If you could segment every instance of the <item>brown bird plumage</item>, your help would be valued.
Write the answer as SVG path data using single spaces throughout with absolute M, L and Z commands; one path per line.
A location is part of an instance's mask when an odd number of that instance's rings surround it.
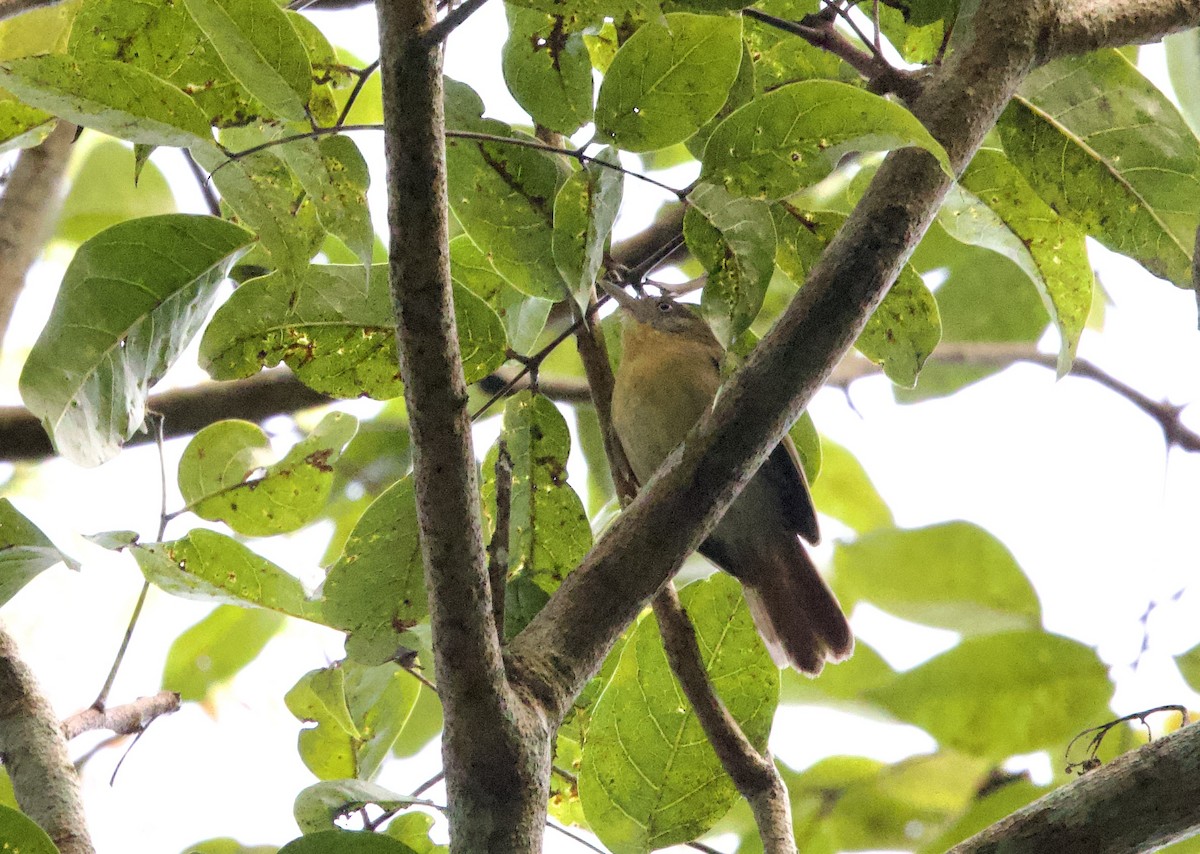
M 825 662 L 845 660 L 853 650 L 853 635 L 836 599 L 798 540 L 799 535 L 814 545 L 820 537 L 808 487 L 793 444 L 785 436 L 698 551 L 714 563 L 740 580 L 757 628 L 777 664 L 812 675 L 819 673 Z M 621 304 L 624 317 L 623 352 L 613 392 L 613 426 L 636 476 L 643 484 L 713 402 L 719 387 L 723 349 L 700 314 L 692 307 L 665 297 L 636 299 L 610 286 L 606 288 Z

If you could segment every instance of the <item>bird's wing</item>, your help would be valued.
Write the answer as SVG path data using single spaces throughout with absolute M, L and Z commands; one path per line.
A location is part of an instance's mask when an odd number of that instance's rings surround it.
M 790 437 L 786 436 L 771 453 L 761 469 L 779 495 L 788 527 L 814 546 L 821 540 L 815 511 L 804 471 L 796 448 Z

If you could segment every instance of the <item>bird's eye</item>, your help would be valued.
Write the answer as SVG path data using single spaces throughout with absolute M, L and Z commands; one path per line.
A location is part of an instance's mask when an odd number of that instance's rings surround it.
M 671 303 L 664 301 L 659 303 L 659 311 L 665 313 L 670 312 L 672 308 Z

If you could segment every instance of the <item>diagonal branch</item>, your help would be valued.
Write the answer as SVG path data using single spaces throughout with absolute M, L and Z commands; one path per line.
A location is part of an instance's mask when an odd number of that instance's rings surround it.
M 513 678 L 526 682 L 538 694 L 556 699 L 562 712 L 595 671 L 621 630 L 699 543 L 849 348 L 929 224 L 952 181 L 927 153 L 906 149 L 890 154 L 863 198 L 783 316 L 725 388 L 712 411 L 707 414 L 537 616 L 510 645 L 514 661 Z M 955 168 L 962 170 L 1034 63 L 1034 40 L 1049 13 L 1036 0 L 1015 0 L 1004 4 L 984 4 L 977 13 L 973 39 L 934 74 L 913 110 L 949 152 Z

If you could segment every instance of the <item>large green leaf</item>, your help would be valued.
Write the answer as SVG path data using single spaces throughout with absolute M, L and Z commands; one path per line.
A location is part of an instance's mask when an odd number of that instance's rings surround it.
M 346 661 L 306 673 L 285 696 L 286 707 L 299 719 L 316 725 L 300 731 L 299 749 L 302 760 L 317 777 L 324 780 L 347 778 L 369 780 L 375 775 L 410 716 L 418 696 L 419 682 L 397 664 L 389 663 L 369 667 Z
M 913 387 L 919 373 L 941 337 L 941 322 L 936 301 L 917 273 L 906 265 L 880 305 L 876 308 L 855 345 L 863 355 L 883 368 L 884 373 L 900 387 Z M 781 271 L 796 285 L 802 285 L 812 267 L 845 218 L 841 213 L 806 214 L 785 203 L 772 206 L 776 229 L 777 245 L 776 263 Z
M 153 145 L 186 146 L 212 143 L 212 136 L 208 119 L 189 97 L 169 83 L 135 66 L 110 60 L 89 60 L 54 54 L 0 62 L 0 85 L 17 95 L 26 103 L 83 126 L 134 142 Z
M 606 73 L 598 95 L 595 118 L 598 137 L 628 151 L 642 152 L 660 149 L 684 141 L 714 116 L 726 101 L 742 60 L 741 19 L 737 16 L 715 16 L 672 13 L 659 22 L 648 21 L 621 45 Z
M 486 302 L 502 321 L 510 347 L 520 353 L 531 353 L 544 327 L 553 303 L 549 300 L 524 294 L 501 275 L 468 235 L 462 234 L 450 240 L 451 273 L 455 283 L 466 288 Z
M 961 189 L 952 193 L 939 212 L 939 220 L 951 235 L 966 243 L 991 248 L 1018 264 L 1035 285 L 1051 318 L 1060 332 L 1061 343 L 1058 362 L 1059 377 L 1069 372 L 1090 309 L 1094 280 L 1082 232 L 1062 218 L 1034 192 L 1018 171 L 998 150 L 984 149 L 977 153 L 961 179 Z
M 861 82 L 861 76 L 834 55 L 778 28 L 745 16 L 744 30 L 747 47 L 753 57 L 755 94 L 772 91 L 790 83 L 812 79 L 838 79 L 847 83 Z M 753 7 L 781 19 L 795 21 L 820 10 L 819 0 L 762 0 Z
M 201 340 L 200 364 L 216 379 L 242 378 L 283 361 L 311 388 L 333 396 L 351 398 L 363 395 L 386 400 L 401 395 L 394 317 L 385 265 L 376 265 L 366 288 L 362 267 L 343 265 L 313 265 L 297 276 L 276 273 L 243 284 L 217 312 Z M 505 338 L 502 324 L 486 304 L 467 289 L 455 287 L 455 320 L 463 355 L 464 371 L 468 382 L 478 381 L 504 361 Z
M 68 53 L 81 60 L 113 60 L 144 70 L 175 86 L 196 104 L 207 118 L 218 127 L 242 126 L 265 114 L 265 108 L 238 83 L 182 2 L 162 3 L 130 3 L 125 0 L 89 0 L 81 8 L 71 32 Z
M 312 201 L 319 220 L 326 230 L 343 241 L 369 271 L 372 259 L 375 236 L 366 199 L 370 176 L 366 162 L 354 141 L 341 134 L 322 137 L 318 140 L 301 139 L 279 147 L 276 151 L 290 167 Z
M 73 569 L 79 570 L 80 564 L 57 549 L 45 534 L 17 510 L 7 498 L 0 498 L 0 604 L 5 603 L 30 581 L 44 570 L 61 562 Z
M 304 120 L 312 84 L 312 71 L 306 50 L 283 10 L 272 0 L 182 0 L 185 6 L 233 76 L 249 92 L 279 117 L 295 121 Z
M 67 270 L 49 320 L 24 366 L 20 386 L 25 405 L 41 420 L 59 452 L 82 465 L 95 465 L 111 458 L 143 424 L 148 391 L 174 361 L 206 319 L 220 280 L 251 238 L 244 229 L 212 217 L 174 214 L 128 221 L 104 231 L 80 246 Z
M 317 622 L 323 622 L 321 604 L 308 598 L 298 580 L 230 537 L 204 529 L 194 529 L 187 536 L 175 541 L 134 545 L 130 549 L 147 580 L 165 591 L 181 597 L 234 605 L 250 605 Z
M 638 622 L 629 637 L 612 677 L 597 703 L 586 733 L 579 785 L 587 820 L 608 848 L 617 854 L 640 852 L 692 840 L 706 832 L 739 798 L 670 671 L 653 616 L 647 615 Z M 681 593 L 682 602 L 695 624 L 699 645 L 711 683 L 752 744 L 760 748 L 765 744 L 778 698 L 778 674 L 756 634 L 736 580 L 719 572 L 708 579 L 688 586 Z
M 240 535 L 265 536 L 293 531 L 314 520 L 325 507 L 334 481 L 334 464 L 358 428 L 358 420 L 347 413 L 334 412 L 327 414 L 308 436 L 293 446 L 283 460 L 267 465 L 270 449 L 269 439 L 256 424 L 237 420 L 219 421 L 201 430 L 188 445 L 180 460 L 178 478 L 180 491 L 190 510 L 208 521 L 223 521 Z
M 372 832 L 335 830 L 312 834 L 292 841 L 279 850 L 279 854 L 417 854 L 409 846 L 387 835 Z
M 43 829 L 30 818 L 21 812 L 0 804 L 0 839 L 8 850 L 22 854 L 58 854 L 59 850 Z
M 364 512 L 347 539 L 341 555 L 329 572 L 323 587 L 324 610 L 330 623 L 348 632 L 347 653 L 356 660 L 367 663 L 379 663 L 393 656 L 400 643 L 400 635 L 426 617 L 428 608 L 412 478 L 406 476 L 381 494 Z
M 614 150 L 606 148 L 582 169 L 572 174 L 558 191 L 554 206 L 554 231 L 552 244 L 556 265 L 568 288 L 582 307 L 586 306 L 602 264 L 622 198 L 622 174 L 609 167 L 619 161 Z
M 1061 752 L 1069 740 L 1081 730 L 1112 716 L 1107 705 L 1113 691 L 1106 668 L 1092 649 L 1072 640 L 1038 630 L 987 635 L 967 639 L 949 651 L 902 675 L 867 695 L 902 720 L 924 728 L 944 746 L 993 760 L 1044 749 Z
M 325 232 L 317 218 L 315 205 L 289 167 L 273 151 L 265 150 L 231 161 L 216 149 L 198 149 L 193 154 L 202 167 L 208 170 L 222 200 L 235 214 L 234 220 L 253 231 L 258 238 L 258 246 L 274 269 L 295 272 L 303 270 L 321 247 Z
M 702 296 L 703 313 L 722 344 L 728 346 L 749 327 L 759 312 L 775 266 L 776 236 L 770 208 L 765 202 L 733 196 L 719 185 L 700 183 L 688 196 L 689 206 L 684 218 L 683 231 L 688 247 L 708 272 Z
M 947 154 L 910 112 L 885 98 L 845 84 L 824 80 L 810 80 L 787 85 L 759 97 L 735 111 L 713 131 L 706 146 L 701 178 L 722 185 L 732 194 L 770 200 L 785 198 L 825 177 L 847 151 L 882 151 L 915 145 L 932 153 L 947 172 L 951 172 Z
M 1200 144 L 1171 102 L 1118 51 L 1110 50 L 1055 61 L 1032 72 L 1000 119 L 999 128 L 1007 156 L 1053 209 L 1110 248 L 1133 258 L 1153 273 L 1184 287 L 1191 287 L 1191 255 L 1200 214 L 1195 201 L 1200 192 Z
M 529 140 L 505 123 L 482 118 L 482 102 L 467 86 L 447 79 L 446 84 L 447 161 L 449 202 L 460 225 L 505 280 L 524 293 L 558 302 L 566 294 L 553 257 L 553 205 L 564 166 L 548 153 L 505 143 L 456 138 L 453 131 L 468 131 L 505 139 L 514 137 Z
M 569 136 L 593 118 L 593 85 L 591 63 L 581 33 L 574 28 L 571 20 L 506 3 L 509 32 L 503 51 L 503 74 L 509 90 L 517 102 L 539 125 Z
M 1037 627 L 1040 623 L 1040 604 L 1031 584 L 1004 545 L 981 528 L 965 522 L 951 522 L 914 530 L 879 529 L 852 542 L 837 544 L 834 560 L 839 594 L 847 605 L 862 599 L 906 619 L 971 634 Z
M 501 436 L 511 465 L 505 623 L 505 634 L 510 637 L 522 629 L 592 546 L 591 529 L 581 500 L 567 482 L 567 461 L 571 443 L 566 421 L 550 399 L 525 391 L 508 399 Z M 499 442 L 486 455 L 483 472 L 483 509 L 489 532 L 493 537 L 496 523 L 496 465 L 500 452 Z
M 280 614 L 268 610 L 222 605 L 178 636 L 168 651 L 162 678 L 163 689 L 178 692 L 184 701 L 204 701 L 216 687 L 230 680 L 248 664 L 256 658 L 268 641 L 282 629 L 284 621 Z
M 860 463 L 849 450 L 823 436 L 821 477 L 810 479 L 814 504 L 821 512 L 839 520 L 860 534 L 877 529 L 890 527 L 895 523 L 891 511 L 878 492 Z

